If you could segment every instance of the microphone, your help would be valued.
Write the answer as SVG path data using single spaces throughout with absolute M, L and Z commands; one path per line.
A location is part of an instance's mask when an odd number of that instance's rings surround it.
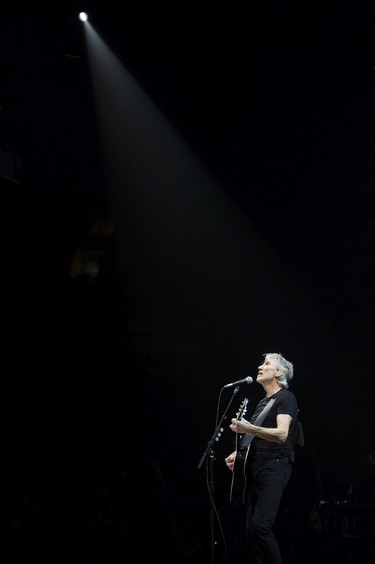
M 253 383 L 253 378 L 249 376 L 245 377 L 247 378 L 241 380 L 229 383 L 224 386 L 224 388 L 230 387 L 233 386 L 240 384 L 246 383 L 249 384 Z

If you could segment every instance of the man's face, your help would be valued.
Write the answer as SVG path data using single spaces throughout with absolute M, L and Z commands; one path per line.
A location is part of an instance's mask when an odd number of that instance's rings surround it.
M 258 367 L 257 382 L 262 383 L 266 383 L 271 382 L 276 379 L 280 372 L 276 368 L 276 360 L 272 358 L 266 358 L 263 363 L 263 364 Z

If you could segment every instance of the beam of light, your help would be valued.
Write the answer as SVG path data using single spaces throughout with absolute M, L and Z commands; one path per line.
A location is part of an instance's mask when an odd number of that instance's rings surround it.
M 88 19 L 88 14 L 85 12 L 80 12 L 78 16 L 81 21 L 87 21 Z
M 351 355 L 327 312 L 322 312 L 310 294 L 289 271 L 286 261 L 279 257 L 203 165 L 88 22 L 84 27 L 102 142 L 102 151 L 117 229 L 118 257 L 131 323 L 130 336 L 135 335 L 137 351 L 155 354 L 177 377 L 170 385 L 170 397 L 181 397 L 189 407 L 189 396 L 196 388 L 191 381 L 192 370 L 200 383 L 217 385 L 217 366 L 232 373 L 233 367 L 246 374 L 249 365 L 257 366 L 260 351 L 284 351 L 301 369 L 293 384 L 298 394 L 306 390 L 306 405 L 320 405 L 327 413 L 331 408 L 330 402 L 337 390 L 337 381 L 329 376 L 340 373 L 340 392 L 351 385 Z M 316 374 L 323 363 L 328 378 L 324 379 L 326 405 L 322 404 L 321 386 L 316 384 Z M 327 434 L 325 418 L 314 418 L 312 429 L 318 438 Z M 205 413 L 205 394 L 201 394 L 202 408 L 197 405 L 197 393 L 193 398 L 198 413 Z M 328 444 L 339 443 L 333 424 Z M 264 229 L 267 230 L 268 208 L 264 205 Z M 346 437 L 342 436 L 342 453 L 346 452 Z M 279 217 L 279 228 L 283 229 L 284 217 Z M 181 343 L 188 343 L 185 349 L 179 348 Z M 196 356 L 197 351 L 209 358 Z M 186 415 L 186 422 L 191 416 L 191 410 Z M 219 358 L 212 362 L 212 353 Z
M 89 23 L 84 27 L 102 142 L 106 178 L 117 228 L 126 288 L 134 307 L 136 323 L 140 327 L 150 327 L 153 339 L 164 330 L 177 333 L 183 326 L 197 334 L 208 331 L 210 340 L 217 331 L 221 337 L 227 330 L 231 339 L 236 333 L 246 340 L 246 357 L 249 348 L 291 350 L 308 347 L 308 343 L 329 342 L 332 347 L 338 336 L 291 274 L 286 266 L 207 169 L 203 165 L 145 92 L 98 35 Z M 278 319 L 290 320 L 287 330 L 271 320 Z
M 124 249 L 128 279 L 136 273 L 133 287 L 140 304 L 139 310 L 157 318 L 163 309 L 162 320 L 175 315 L 178 309 L 188 317 L 201 316 L 205 310 L 207 320 L 216 315 L 230 316 L 243 310 L 244 305 L 238 287 L 248 277 L 247 286 L 256 284 L 256 277 L 249 277 L 238 271 L 252 262 L 251 254 L 257 255 L 263 244 L 255 231 L 251 229 L 248 220 L 176 131 L 149 97 L 98 35 L 89 23 L 85 28 L 91 74 L 95 96 L 108 184 L 117 218 L 116 223 L 122 232 L 121 243 Z M 215 304 L 215 292 L 228 297 L 218 310 Z M 250 229 L 249 238 L 243 235 Z M 241 251 L 246 254 L 240 259 Z

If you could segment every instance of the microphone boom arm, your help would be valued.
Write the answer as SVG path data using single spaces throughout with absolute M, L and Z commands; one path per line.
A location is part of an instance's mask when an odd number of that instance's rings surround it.
M 221 435 L 222 431 L 222 425 L 226 417 L 226 415 L 235 395 L 239 392 L 239 387 L 237 386 L 234 390 L 231 398 L 212 436 L 209 442 L 205 451 L 202 456 L 200 461 L 198 465 L 198 469 L 200 469 L 208 455 L 212 450 L 213 445 L 215 441 L 218 441 Z

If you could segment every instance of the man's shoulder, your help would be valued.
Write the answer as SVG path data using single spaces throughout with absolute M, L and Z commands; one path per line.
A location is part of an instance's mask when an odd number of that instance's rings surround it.
M 297 405 L 297 401 L 296 397 L 293 392 L 288 389 L 282 388 L 279 393 L 278 393 L 276 398 L 278 403 L 280 404 L 280 403 L 292 405 Z
M 295 395 L 290 389 L 282 388 L 279 393 L 281 397 L 291 397 L 295 398 Z

